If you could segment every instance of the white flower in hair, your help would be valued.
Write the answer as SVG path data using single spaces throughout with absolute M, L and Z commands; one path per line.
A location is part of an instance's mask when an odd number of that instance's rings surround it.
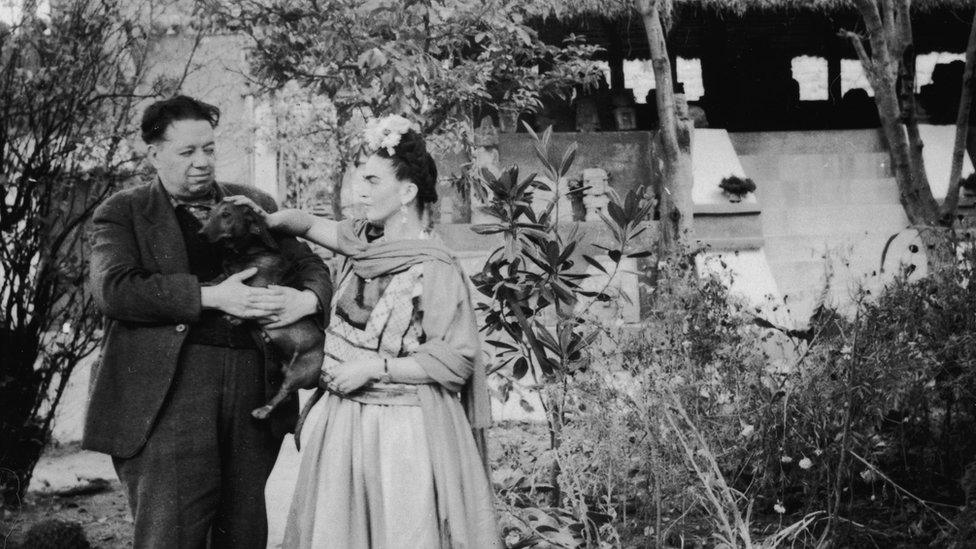
M 363 135 L 368 148 L 375 151 L 384 148 L 390 155 L 394 154 L 395 147 L 399 144 L 403 135 L 412 129 L 419 132 L 419 127 L 403 116 L 395 115 L 389 115 L 382 118 L 370 120 L 365 127 Z

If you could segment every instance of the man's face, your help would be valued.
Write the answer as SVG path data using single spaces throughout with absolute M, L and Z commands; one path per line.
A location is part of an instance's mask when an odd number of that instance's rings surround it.
M 215 146 L 213 129 L 208 121 L 190 119 L 173 121 L 165 131 L 163 140 L 148 146 L 148 157 L 166 190 L 174 197 L 186 199 L 202 197 L 210 193 L 214 181 L 215 161 Z

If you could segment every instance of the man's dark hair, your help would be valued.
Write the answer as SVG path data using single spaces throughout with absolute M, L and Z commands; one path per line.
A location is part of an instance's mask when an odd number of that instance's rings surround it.
M 153 144 L 163 140 L 167 128 L 174 122 L 182 120 L 203 120 L 209 122 L 214 129 L 218 124 L 220 116 L 220 108 L 184 95 L 179 95 L 168 99 L 155 102 L 145 109 L 141 123 L 141 132 L 143 141 L 148 144 Z

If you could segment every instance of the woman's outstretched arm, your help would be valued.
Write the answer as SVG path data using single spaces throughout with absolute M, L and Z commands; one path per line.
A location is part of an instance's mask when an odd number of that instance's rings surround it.
M 305 239 L 327 248 L 333 252 L 348 255 L 351 251 L 340 249 L 338 235 L 338 222 L 315 216 L 307 212 L 296 209 L 285 209 L 269 213 L 247 197 L 239 195 L 226 198 L 230 202 L 249 207 L 262 216 L 267 224 L 269 229 Z

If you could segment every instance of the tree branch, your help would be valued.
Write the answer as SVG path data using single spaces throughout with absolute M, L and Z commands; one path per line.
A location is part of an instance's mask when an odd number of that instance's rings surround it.
M 875 88 L 875 82 L 877 77 L 875 73 L 876 70 L 874 62 L 868 54 L 862 42 L 863 38 L 860 34 L 842 29 L 837 36 L 849 39 L 863 67 L 870 84 Z

